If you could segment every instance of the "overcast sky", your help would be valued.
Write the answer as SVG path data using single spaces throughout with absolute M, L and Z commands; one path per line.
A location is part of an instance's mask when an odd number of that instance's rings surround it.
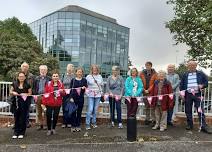
M 85 8 L 96 12 L 116 19 L 119 24 L 126 26 L 130 28 L 130 40 L 129 55 L 134 65 L 140 69 L 146 61 L 152 61 L 154 66 L 157 70 L 162 69 L 166 69 L 167 64 L 171 63 L 175 64 L 183 61 L 186 54 L 186 46 L 183 45 L 179 46 L 173 46 L 174 42 L 170 34 L 169 30 L 165 28 L 165 22 L 171 20 L 174 15 L 172 7 L 166 4 L 166 0 L 15 0 L 7 0 L 1 2 L 0 9 L 0 20 L 15 16 L 19 18 L 23 22 L 29 23 L 68 5 L 78 5 Z

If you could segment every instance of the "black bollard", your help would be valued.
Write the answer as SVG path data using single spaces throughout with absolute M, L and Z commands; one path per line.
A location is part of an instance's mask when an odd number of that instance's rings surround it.
M 131 117 L 127 118 L 127 141 L 132 142 L 136 141 L 137 137 L 137 126 L 136 115 L 135 117 Z

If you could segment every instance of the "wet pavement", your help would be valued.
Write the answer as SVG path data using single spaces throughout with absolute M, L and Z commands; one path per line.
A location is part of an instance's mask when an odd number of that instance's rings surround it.
M 192 131 L 186 131 L 184 126 L 169 127 L 167 131 L 161 132 L 158 130 L 152 130 L 151 127 L 138 124 L 137 129 L 137 142 L 128 142 L 126 136 L 126 123 L 124 129 L 118 129 L 117 127 L 111 128 L 107 125 L 104 124 L 99 126 L 98 128 L 87 131 L 83 128 L 81 132 L 71 132 L 70 128 L 66 128 L 64 129 L 59 126 L 56 127 L 57 135 L 46 136 L 46 130 L 38 131 L 34 127 L 27 129 L 26 135 L 24 139 L 12 139 L 12 131 L 11 127 L 0 128 L 0 151 L 16 152 L 23 151 L 39 152 L 42 151 L 58 151 L 62 152 L 75 151 L 75 152 L 82 151 L 92 152 L 99 151 L 127 151 L 131 152 L 136 151 L 163 151 L 161 152 L 170 151 L 174 152 L 181 151 L 185 151 L 212 152 L 212 135 L 199 132 L 197 128 Z

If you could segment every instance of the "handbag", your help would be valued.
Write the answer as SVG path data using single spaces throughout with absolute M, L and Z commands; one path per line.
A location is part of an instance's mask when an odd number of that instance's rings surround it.
M 99 90 L 101 93 L 100 101 L 103 102 L 105 101 L 104 94 L 103 96 L 102 91 L 99 85 L 93 75 L 92 76 L 93 78 L 95 83 L 96 83 L 99 89 Z
M 71 92 L 69 96 L 66 100 L 67 104 L 66 104 L 65 109 L 66 113 L 67 111 L 68 117 L 71 117 L 72 113 L 76 111 L 78 108 L 78 107 L 75 103 L 73 99 Z M 75 78 L 72 86 L 71 91 L 72 92 L 75 80 Z
M 71 117 L 72 113 L 74 113 L 78 108 L 78 107 L 72 100 L 71 102 L 69 98 L 68 97 L 69 100 L 66 105 L 65 109 L 66 113 L 67 111 L 68 117 Z

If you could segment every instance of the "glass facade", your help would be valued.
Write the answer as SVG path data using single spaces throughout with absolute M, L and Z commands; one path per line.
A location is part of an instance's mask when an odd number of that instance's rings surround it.
M 31 28 L 33 33 L 37 38 L 41 45 L 45 53 L 49 53 L 53 56 L 58 58 L 60 65 L 60 70 L 63 74 L 66 70 L 66 66 L 69 62 L 77 66 L 82 66 L 85 70 L 85 74 L 89 74 L 89 69 L 91 64 L 98 64 L 101 69 L 101 73 L 103 77 L 107 77 L 111 72 L 111 68 L 114 64 L 120 66 L 122 75 L 125 76 L 127 72 L 128 68 L 128 61 L 129 39 L 129 28 L 120 25 L 115 22 L 113 22 L 94 16 L 86 14 L 81 12 L 65 11 L 58 11 L 51 14 L 29 24 L 30 28 Z

